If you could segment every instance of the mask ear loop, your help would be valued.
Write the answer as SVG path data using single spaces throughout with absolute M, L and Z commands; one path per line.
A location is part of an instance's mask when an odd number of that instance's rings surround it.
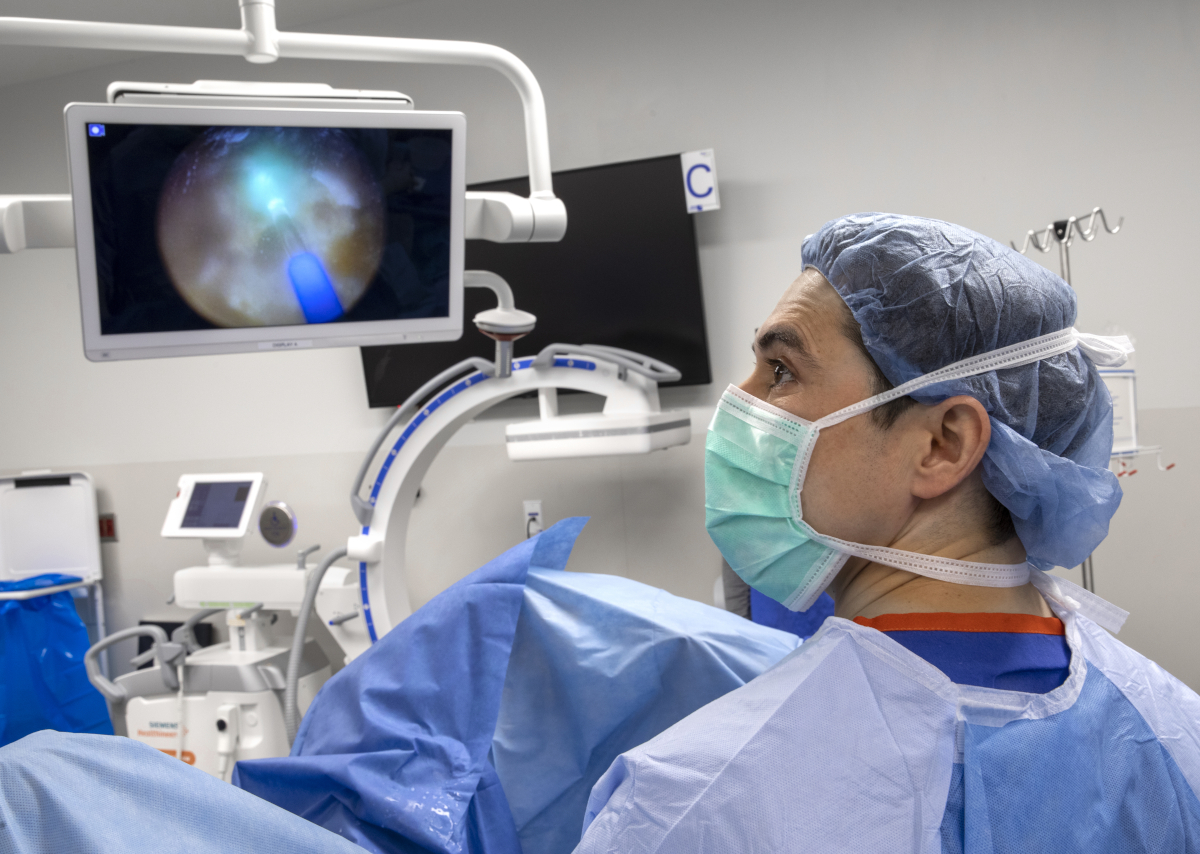
M 956 362 L 904 383 L 885 393 L 873 396 L 815 421 L 806 454 L 802 448 L 792 480 L 797 519 L 811 534 L 813 539 L 843 553 L 906 569 L 922 575 L 951 581 L 1001 587 L 1016 586 L 1027 582 L 1033 569 L 1030 564 L 990 565 L 939 558 L 882 547 L 865 546 L 820 534 L 803 520 L 799 499 L 809 456 L 821 429 L 831 426 L 927 387 L 950 381 L 1039 361 L 1080 347 L 1084 354 L 1106 366 L 1122 365 L 1133 348 L 1127 336 L 1104 337 L 1081 333 L 1073 327 Z
M 820 428 L 830 426 L 922 389 L 941 383 L 1036 362 L 1071 350 L 1078 346 L 1094 363 L 1107 367 L 1114 367 L 1124 363 L 1133 348 L 1127 336 L 1098 336 L 1080 332 L 1072 327 L 1055 332 L 956 362 L 904 383 L 889 391 L 864 400 L 817 420 L 815 424 Z

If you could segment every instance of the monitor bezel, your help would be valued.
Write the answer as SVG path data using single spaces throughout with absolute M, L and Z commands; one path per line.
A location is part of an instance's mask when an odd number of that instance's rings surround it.
M 196 539 L 240 539 L 244 537 L 259 504 L 265 480 L 264 472 L 244 472 L 236 473 L 184 474 L 178 480 L 176 497 L 170 502 L 160 535 L 165 538 Z M 184 528 L 182 523 L 196 483 L 225 483 L 249 481 L 251 486 L 238 526 L 234 528 Z
M 163 357 L 458 340 L 462 334 L 466 127 L 465 116 L 460 112 L 297 109 L 246 107 L 207 107 L 71 103 L 64 110 L 74 217 L 77 261 L 85 357 L 98 362 Z M 101 330 L 86 126 L 93 123 L 222 126 L 410 128 L 452 130 L 449 314 L 443 317 L 269 327 L 228 328 L 106 335 Z

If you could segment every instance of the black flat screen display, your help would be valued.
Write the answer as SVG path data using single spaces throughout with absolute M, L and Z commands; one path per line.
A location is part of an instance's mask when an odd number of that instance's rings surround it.
M 534 313 L 539 321 L 534 332 L 514 344 L 517 355 L 529 355 L 554 342 L 600 344 L 633 350 L 667 362 L 683 372 L 679 385 L 708 384 L 711 378 L 693 214 L 687 213 L 680 160 L 677 155 L 554 173 L 554 190 L 566 205 L 569 219 L 565 238 L 559 243 L 498 244 L 475 240 L 466 243 L 466 269 L 492 270 L 506 279 L 515 293 L 517 307 Z M 477 312 L 495 307 L 495 297 L 490 290 L 469 289 L 464 292 L 464 334 L 455 342 L 361 348 L 370 407 L 397 406 L 434 374 L 469 356 L 494 357 L 494 343 L 475 330 L 470 320 Z M 527 179 L 475 184 L 470 189 L 507 191 L 527 196 Z
M 452 131 L 445 129 L 250 127 L 91 123 L 87 132 L 101 332 L 105 335 L 439 317 L 449 316 L 450 222 Z

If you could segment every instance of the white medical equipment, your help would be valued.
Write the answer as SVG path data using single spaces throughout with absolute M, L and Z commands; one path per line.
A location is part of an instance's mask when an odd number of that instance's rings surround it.
M 235 352 L 455 340 L 461 335 L 466 123 L 462 113 L 403 110 L 301 109 L 75 103 L 65 109 L 85 356 L 94 361 Z M 437 147 L 423 158 L 447 164 L 430 172 L 438 192 L 422 192 L 426 177 L 401 177 L 423 150 Z M 424 312 L 411 310 L 395 293 L 436 287 L 441 297 Z M 390 209 L 413 210 L 418 239 L 409 237 L 410 260 Z M 299 267 L 300 280 L 290 266 L 299 258 L 309 259 L 317 268 Z M 374 300 L 375 306 L 365 315 L 355 309 Z M 134 174 L 146 184 L 128 187 Z
M 208 564 L 179 570 L 174 575 L 174 605 L 198 610 L 169 639 L 158 626 L 142 626 L 116 633 L 87 652 L 86 663 L 93 683 L 113 705 L 114 724 L 129 736 L 176 757 L 226 781 L 234 762 L 244 759 L 284 756 L 290 751 L 283 718 L 283 696 L 289 649 L 275 643 L 271 628 L 279 611 L 296 612 L 303 602 L 308 578 L 313 573 L 304 560 L 316 547 L 302 550 L 293 564 L 262 567 L 239 567 L 237 558 L 243 538 L 256 514 L 266 485 L 262 472 L 182 475 L 161 531 L 164 537 L 201 539 L 208 553 Z M 153 659 L 155 666 L 106 680 L 94 665 L 96 653 L 117 641 L 138 635 L 151 636 L 153 649 L 133 660 L 137 665 Z M 332 672 L 315 640 L 302 645 L 296 665 L 295 703 L 305 709 Z M 223 611 L 231 640 L 202 649 L 196 644 L 192 629 L 198 622 Z
M 87 589 L 94 613 L 94 623 L 99 641 L 106 635 L 102 583 L 102 567 L 95 488 L 91 476 L 82 472 L 29 471 L 21 475 L 0 478 L 0 581 L 14 581 L 46 574 L 73 576 L 80 580 L 47 587 L 0 592 L 0 600 L 25 600 L 68 590 Z M 107 658 L 100 663 L 107 674 Z
M 1135 454 L 1142 450 L 1138 437 L 1136 385 L 1136 371 L 1128 362 L 1126 367 L 1115 369 L 1106 368 L 1098 370 L 1107 387 L 1113 402 L 1113 457 Z

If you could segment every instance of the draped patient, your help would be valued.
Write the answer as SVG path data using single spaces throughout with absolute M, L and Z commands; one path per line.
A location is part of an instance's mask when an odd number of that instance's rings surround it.
M 794 611 L 806 610 L 827 589 L 837 608 L 814 637 L 769 671 L 618 759 L 593 790 L 579 852 L 982 851 L 1200 851 L 1200 696 L 1112 637 L 1125 612 L 1045 571 L 1079 564 L 1104 539 L 1121 491 L 1108 465 L 1112 442 L 1112 403 L 1095 367 L 1123 363 L 1129 342 L 1077 333 L 1075 293 L 1057 276 L 995 241 L 947 222 L 867 213 L 832 221 L 803 243 L 803 271 L 756 333 L 754 371 L 723 394 L 705 445 L 708 531 L 734 571 L 752 587 Z

